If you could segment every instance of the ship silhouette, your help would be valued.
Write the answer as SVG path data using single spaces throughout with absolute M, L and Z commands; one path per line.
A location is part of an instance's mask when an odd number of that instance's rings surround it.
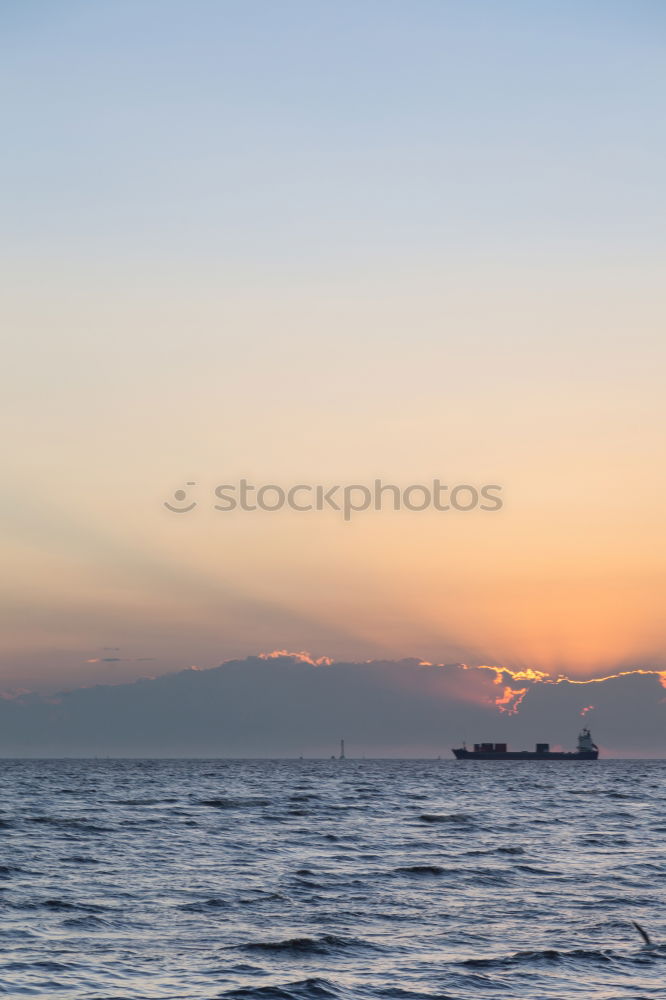
M 451 749 L 453 753 L 458 760 L 472 759 L 477 760 L 597 760 L 599 753 L 598 747 L 594 743 L 589 729 L 584 728 L 579 735 L 576 751 L 551 751 L 548 743 L 537 743 L 534 751 L 523 750 L 517 751 L 509 751 L 506 743 L 476 743 L 473 750 L 468 749 L 465 744 L 460 748 Z

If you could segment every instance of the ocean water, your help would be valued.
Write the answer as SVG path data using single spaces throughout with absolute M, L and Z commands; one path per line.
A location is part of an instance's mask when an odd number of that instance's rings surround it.
M 549 762 L 363 761 L 259 761 L 1 760 L 0 863 L 0 993 L 9 997 L 111 998 L 228 998 L 232 1000 L 355 1000 L 506 997 L 510 1000 L 634 1000 L 666 997 L 666 948 L 645 949 L 630 920 L 644 924 L 657 942 L 666 940 L 666 761 Z

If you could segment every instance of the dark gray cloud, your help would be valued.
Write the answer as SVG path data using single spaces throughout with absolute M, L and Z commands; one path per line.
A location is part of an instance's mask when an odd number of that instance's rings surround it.
M 520 749 L 541 741 L 572 748 L 582 721 L 590 725 L 603 755 L 665 756 L 666 692 L 656 672 L 633 671 L 593 682 L 561 681 L 491 668 L 424 664 L 417 660 L 315 663 L 308 656 L 279 653 L 231 661 L 211 670 L 192 670 L 120 685 L 83 688 L 48 697 L 30 693 L 0 701 L 0 752 L 6 755 L 189 755 L 268 756 L 327 755 L 337 752 L 338 739 L 344 737 L 351 756 L 450 756 L 450 748 L 463 741 L 496 740 Z

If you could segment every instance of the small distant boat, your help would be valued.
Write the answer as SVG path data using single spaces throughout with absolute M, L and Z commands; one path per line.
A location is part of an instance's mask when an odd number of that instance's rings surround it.
M 475 743 L 473 751 L 464 746 L 451 750 L 458 760 L 470 759 L 477 760 L 596 760 L 599 755 L 598 747 L 594 743 L 589 729 L 584 728 L 579 735 L 576 751 L 551 751 L 548 743 L 537 743 L 534 751 L 523 750 L 517 751 L 509 751 L 506 743 Z

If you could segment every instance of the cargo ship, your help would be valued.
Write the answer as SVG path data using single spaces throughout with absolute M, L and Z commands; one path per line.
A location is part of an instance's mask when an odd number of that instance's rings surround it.
M 584 728 L 579 736 L 576 751 L 551 751 L 549 743 L 537 743 L 534 751 L 523 750 L 517 751 L 509 751 L 506 743 L 475 743 L 473 750 L 468 749 L 465 744 L 460 748 L 452 749 L 453 753 L 457 759 L 486 760 L 597 760 L 599 753 L 598 747 L 594 743 L 589 729 Z

